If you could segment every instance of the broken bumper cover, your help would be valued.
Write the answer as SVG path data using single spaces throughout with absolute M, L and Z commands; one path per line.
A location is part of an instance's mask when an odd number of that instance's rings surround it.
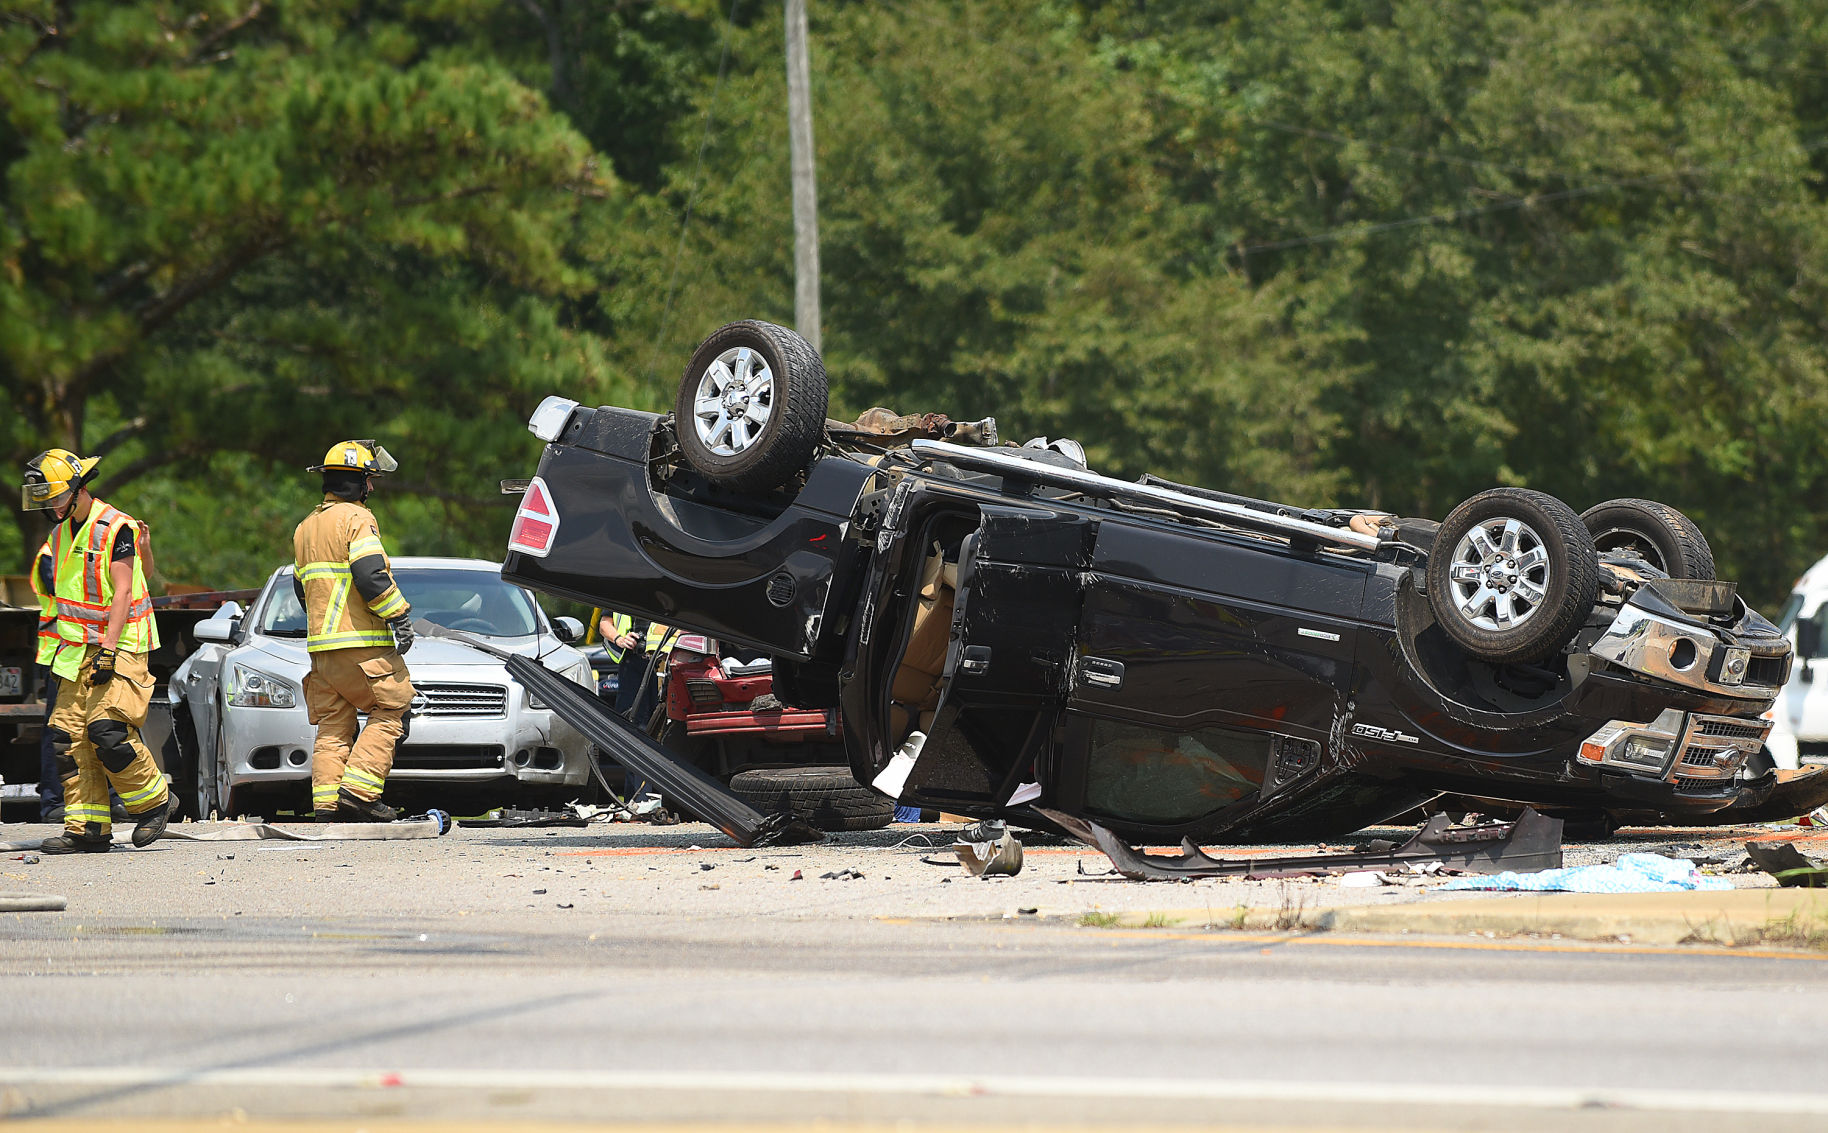
M 1406 842 L 1390 850 L 1228 860 L 1209 857 L 1195 843 L 1183 842 L 1179 856 L 1152 855 L 1139 852 L 1099 824 L 1037 807 L 1036 812 L 1106 855 L 1118 873 L 1133 880 L 1183 880 L 1224 877 L 1267 878 L 1354 871 L 1430 863 L 1466 873 L 1533 872 L 1562 866 L 1562 822 L 1526 808 L 1516 821 L 1454 828 L 1445 814 L 1434 815 Z
M 462 632 L 437 627 L 428 634 L 465 643 L 501 659 L 512 676 L 617 763 L 641 776 L 744 847 L 821 840 L 824 835 L 798 822 L 786 811 L 764 816 L 715 779 L 691 765 L 680 762 L 628 722 L 607 709 L 590 690 L 544 667 L 535 659 L 509 653 Z

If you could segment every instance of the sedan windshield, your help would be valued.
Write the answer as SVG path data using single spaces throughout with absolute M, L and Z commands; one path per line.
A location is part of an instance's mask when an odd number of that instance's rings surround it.
M 424 568 L 401 568 L 394 573 L 395 582 L 410 605 L 414 621 L 422 619 L 447 628 L 492 637 L 526 636 L 537 632 L 538 621 L 533 601 L 526 591 L 505 582 L 497 575 L 480 570 Z M 267 600 L 260 622 L 261 632 L 270 636 L 302 638 L 306 636 L 305 614 L 293 592 L 290 573 L 279 577 Z

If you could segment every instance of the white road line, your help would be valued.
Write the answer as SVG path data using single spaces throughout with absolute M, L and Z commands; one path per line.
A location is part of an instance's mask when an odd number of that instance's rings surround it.
M 987 1075 L 555 1070 L 487 1068 L 372 1069 L 315 1068 L 41 1067 L 0 1067 L 0 1087 L 50 1085 L 101 1088 L 141 1087 L 358 1088 L 646 1090 L 829 1094 L 979 1096 L 1161 1100 L 1239 1100 L 1556 1109 L 1600 1107 L 1652 1111 L 1828 1115 L 1828 1093 L 1459 1084 L 1258 1080 L 1009 1076 Z

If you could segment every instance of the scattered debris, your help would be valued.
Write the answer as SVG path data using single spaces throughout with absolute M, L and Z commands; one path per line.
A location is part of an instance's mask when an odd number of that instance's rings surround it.
M 573 903 L 565 902 L 557 903 L 557 907 L 561 909 L 571 909 L 574 907 Z
M 499 808 L 477 818 L 467 818 L 456 820 L 459 826 L 467 828 L 490 829 L 560 827 L 586 827 L 591 820 L 573 810 L 558 810 Z M 592 812 L 600 812 L 603 808 L 591 807 Z
M 1754 842 L 1746 842 L 1745 848 L 1750 861 L 1757 869 L 1774 877 L 1782 887 L 1828 888 L 1828 868 L 1804 856 L 1793 844 L 1787 843 L 1769 846 Z
M 532 891 L 534 895 L 543 895 L 547 893 L 547 890 L 544 888 L 539 888 Z
M 1657 892 L 1732 890 L 1732 882 L 1702 875 L 1692 861 L 1647 853 L 1628 853 L 1620 856 L 1616 864 L 1552 869 L 1528 873 L 1505 872 L 1492 876 L 1456 879 L 1440 887 L 1444 890 L 1535 891 L 1618 894 Z
M 853 868 L 849 867 L 821 874 L 821 879 L 851 880 L 864 878 L 864 874 Z M 796 878 L 800 872 L 796 871 Z
M 699 886 L 700 891 L 706 891 L 719 890 L 721 885 L 714 883 L 712 884 L 704 884 Z
M 795 881 L 803 879 L 803 875 L 801 870 L 795 869 L 790 879 L 791 880 Z
M 40 864 L 41 860 L 40 856 L 36 854 L 23 854 L 20 859 L 24 865 L 33 865 Z
M 710 871 L 716 868 L 713 863 L 706 862 L 702 862 L 698 864 L 701 871 Z
M 952 846 L 958 861 L 974 876 L 1013 876 L 1020 873 L 1023 865 L 1023 845 L 1001 821 L 988 820 L 971 824 L 960 831 L 959 838 Z

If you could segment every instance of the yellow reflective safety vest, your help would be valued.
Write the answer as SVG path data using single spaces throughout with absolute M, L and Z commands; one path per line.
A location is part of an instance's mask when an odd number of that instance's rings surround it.
M 295 568 L 305 594 L 308 652 L 364 647 L 392 648 L 396 643 L 386 621 L 411 609 L 396 585 L 391 585 L 380 595 L 366 602 L 353 593 L 352 563 L 377 553 L 387 562 L 373 513 L 363 505 L 328 496 L 295 530 Z
M 112 547 L 123 525 L 137 531 L 137 523 L 127 514 L 98 499 L 93 501 L 88 519 L 80 530 L 74 530 L 74 521 L 67 521 L 54 528 L 49 544 L 54 573 L 54 596 L 59 641 L 52 667 L 57 676 L 74 680 L 79 672 L 86 646 L 100 644 L 104 638 L 115 593 L 111 570 Z M 131 589 L 124 625 L 116 647 L 123 652 L 148 653 L 157 648 L 159 641 L 140 556 L 133 558 Z
M 600 611 L 598 626 L 599 632 L 603 620 L 610 622 L 611 634 L 602 638 L 602 643 L 609 660 L 619 664 L 623 656 L 623 650 L 614 644 L 614 639 L 629 633 L 632 628 L 633 620 L 629 615 L 612 611 Z
M 54 595 L 44 584 L 40 567 L 41 563 L 53 562 L 50 540 L 47 539 L 34 558 L 30 579 L 32 589 L 38 600 L 41 612 L 37 633 L 36 663 L 41 666 L 50 666 L 54 661 L 61 639 L 57 630 L 58 614 Z

